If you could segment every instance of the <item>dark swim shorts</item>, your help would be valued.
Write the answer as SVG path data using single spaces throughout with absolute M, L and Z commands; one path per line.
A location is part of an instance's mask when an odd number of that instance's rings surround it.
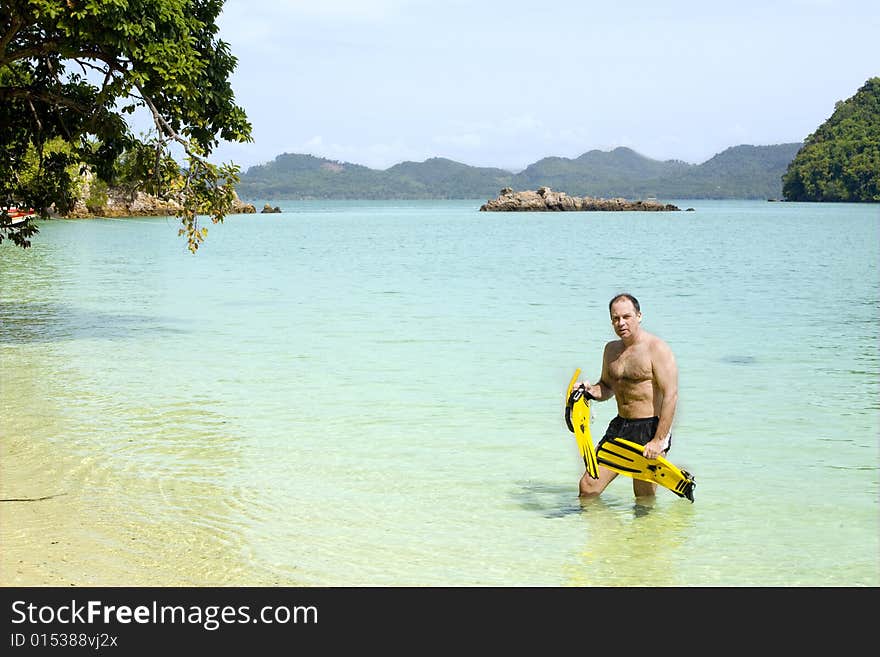
M 626 439 L 641 445 L 645 445 L 653 439 L 659 422 L 659 417 L 656 416 L 647 418 L 628 419 L 617 416 L 609 423 L 608 429 L 597 447 L 597 449 L 604 441 L 614 437 L 618 437 Z M 666 447 L 663 451 L 664 455 L 668 452 L 671 446 L 671 434 L 669 434 Z

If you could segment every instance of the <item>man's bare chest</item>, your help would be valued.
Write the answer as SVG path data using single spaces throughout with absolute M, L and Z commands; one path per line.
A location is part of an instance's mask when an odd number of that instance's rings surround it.
M 610 375 L 614 380 L 624 382 L 638 382 L 652 379 L 653 373 L 652 363 L 648 349 L 631 347 L 624 350 L 611 360 L 608 365 Z

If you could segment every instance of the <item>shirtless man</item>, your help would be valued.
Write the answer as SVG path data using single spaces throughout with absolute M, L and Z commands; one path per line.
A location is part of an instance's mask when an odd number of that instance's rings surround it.
M 615 396 L 618 414 L 610 423 L 602 441 L 615 436 L 625 438 L 644 446 L 644 457 L 651 458 L 666 454 L 671 446 L 671 430 L 678 397 L 678 372 L 674 354 L 664 341 L 641 328 L 642 316 L 638 299 L 627 293 L 616 295 L 608 304 L 612 326 L 619 339 L 607 343 L 604 350 L 600 380 L 595 384 L 584 381 L 587 393 L 600 402 Z M 584 497 L 596 497 L 616 478 L 617 473 L 600 465 L 597 480 L 585 473 L 579 482 L 579 496 Z M 657 484 L 633 478 L 633 492 L 638 497 L 655 495 Z

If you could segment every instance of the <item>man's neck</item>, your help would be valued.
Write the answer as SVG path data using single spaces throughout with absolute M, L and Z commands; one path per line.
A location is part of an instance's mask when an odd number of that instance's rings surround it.
M 642 332 L 641 329 L 637 329 L 637 330 L 633 332 L 626 338 L 621 338 L 622 343 L 624 344 L 624 348 L 628 348 L 639 342 L 641 339 Z

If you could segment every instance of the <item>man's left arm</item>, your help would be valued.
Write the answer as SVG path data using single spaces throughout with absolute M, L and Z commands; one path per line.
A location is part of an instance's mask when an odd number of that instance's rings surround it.
M 671 430 L 676 408 L 678 396 L 678 370 L 674 355 L 666 343 L 659 340 L 652 356 L 652 362 L 654 381 L 657 391 L 661 394 L 662 398 L 659 415 L 659 422 L 653 439 L 646 444 L 643 454 L 647 458 L 655 458 L 661 455 L 665 447 L 664 443 Z

